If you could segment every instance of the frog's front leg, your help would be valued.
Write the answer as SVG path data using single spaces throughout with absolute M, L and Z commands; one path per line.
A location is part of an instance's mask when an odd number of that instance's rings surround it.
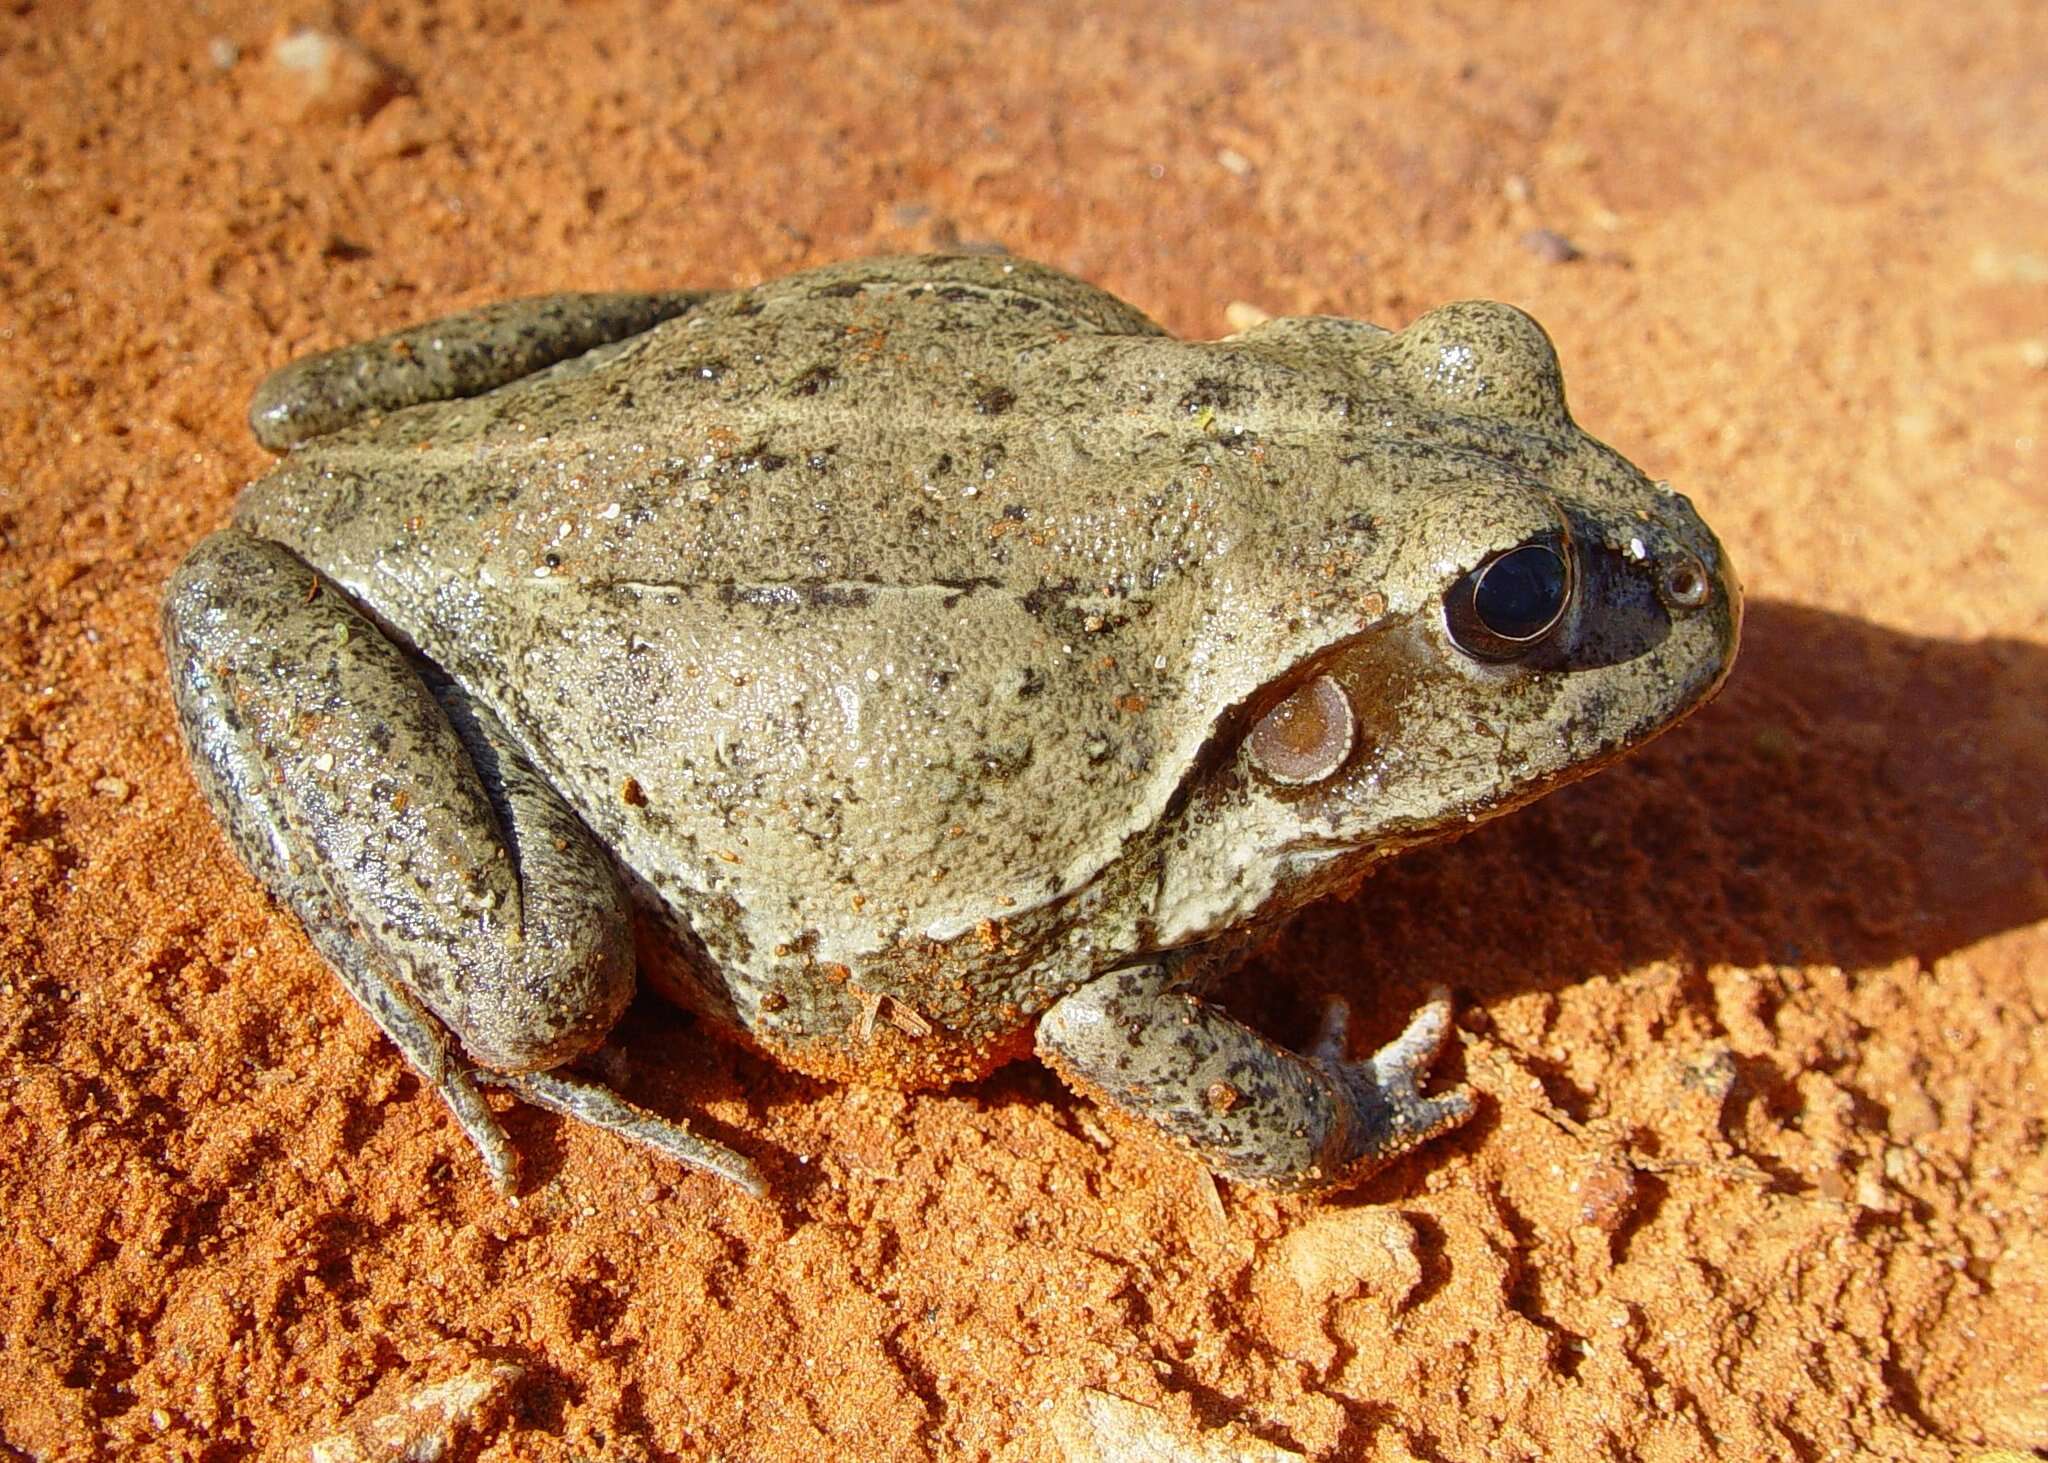
M 296 360 L 272 373 L 256 390 L 248 412 L 251 429 L 263 447 L 280 452 L 366 416 L 424 403 L 477 395 L 647 330 L 702 303 L 716 292 L 677 291 L 649 293 L 563 293 L 501 302 Z
M 1419 1084 L 1450 1033 L 1449 993 L 1438 987 L 1401 1036 L 1364 1062 L 1346 1055 L 1347 1007 L 1333 1000 L 1318 1038 L 1306 1055 L 1290 1052 L 1180 987 L 1170 961 L 1105 973 L 1052 1005 L 1039 1022 L 1039 1054 L 1079 1091 L 1153 1125 L 1220 1175 L 1237 1181 L 1283 1191 L 1320 1189 L 1356 1181 L 1408 1150 L 1464 1122 L 1474 1112 L 1471 1094 L 1462 1088 L 1425 1098 Z
M 249 867 L 292 909 L 358 1001 L 454 1112 L 501 1188 L 513 1187 L 517 1161 L 474 1081 L 481 1075 L 537 1103 L 585 1118 L 760 1192 L 760 1180 L 745 1158 L 553 1069 L 597 1047 L 633 993 L 633 957 L 626 902 L 615 873 L 578 818 L 542 780 L 491 714 L 452 688 L 431 689 L 411 661 L 331 584 L 278 544 L 229 529 L 202 541 L 172 575 L 163 607 L 164 636 L 181 728 L 199 785 Z

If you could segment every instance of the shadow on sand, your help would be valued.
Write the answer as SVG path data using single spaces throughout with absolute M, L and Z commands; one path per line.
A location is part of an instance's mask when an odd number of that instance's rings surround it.
M 1489 945 L 1503 941 L 1532 955 L 1523 979 L 1541 984 L 1545 928 L 1578 925 L 1613 968 L 1557 973 L 1562 982 L 1662 958 L 1693 964 L 1827 963 L 1853 969 L 1911 956 L 1927 962 L 1980 939 L 2048 916 L 2048 647 L 2012 640 L 1953 641 L 1923 638 L 1795 604 L 1751 604 L 1739 663 L 1722 697 L 1687 724 L 1618 766 L 1482 829 L 1466 840 L 1398 859 L 1340 910 L 1389 955 L 1410 922 L 1440 929 L 1467 925 Z

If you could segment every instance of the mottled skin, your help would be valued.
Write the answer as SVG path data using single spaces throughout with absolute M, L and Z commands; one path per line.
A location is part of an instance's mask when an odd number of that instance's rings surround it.
M 1393 333 L 1338 318 L 1279 319 L 1218 343 L 1178 342 L 1112 296 L 1039 265 L 975 256 L 858 261 L 731 293 L 557 297 L 496 307 L 298 363 L 266 381 L 251 412 L 260 439 L 289 455 L 183 563 L 166 592 L 164 629 L 181 722 L 201 786 L 251 868 L 290 906 L 366 1008 L 445 1097 L 504 1185 L 515 1161 L 473 1084 L 488 1079 L 757 1186 L 748 1161 L 557 1070 L 597 1045 L 631 993 L 634 970 L 791 1066 L 831 1077 L 922 1083 L 974 1077 L 1035 1045 L 1074 1085 L 1159 1128 L 1227 1177 L 1284 1189 L 1344 1183 L 1470 1114 L 1464 1091 L 1424 1098 L 1416 1085 L 1449 1029 L 1443 992 L 1376 1058 L 1349 1059 L 1339 1011 L 1309 1054 L 1284 1051 L 1200 997 L 1289 910 L 1355 883 L 1377 857 L 1459 831 L 1613 759 L 1703 702 L 1732 662 L 1740 598 L 1718 544 L 1690 507 L 1572 424 L 1548 338 L 1510 307 L 1468 302 Z M 1540 634 L 1486 642 L 1501 611 L 1473 585 L 1521 545 L 1555 580 Z

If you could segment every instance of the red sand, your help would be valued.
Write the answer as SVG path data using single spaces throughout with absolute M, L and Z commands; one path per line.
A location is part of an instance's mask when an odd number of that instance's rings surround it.
M 450 1457 L 1076 1459 L 1121 1398 L 1172 1430 L 1323 1459 L 1952 1457 L 2048 1446 L 2048 580 L 2048 8 L 1944 5 L 1482 7 L 1154 6 L 448 4 L 300 11 L 362 46 L 322 97 L 277 63 L 270 7 L 12 3 L 0 24 L 0 1221 L 0 1454 L 11 1459 L 296 1457 L 349 1429 L 377 1457 L 374 1423 L 435 1383 L 475 1383 Z M 1347 1196 L 1284 1202 L 1212 1186 L 1170 1153 L 1106 1139 L 1094 1112 L 1029 1065 L 959 1091 L 903 1097 L 805 1082 L 717 1044 L 687 1017 L 643 999 L 620 1030 L 625 1087 L 746 1147 L 776 1184 L 768 1206 L 530 1109 L 506 1112 L 529 1175 L 516 1206 L 493 1193 L 451 1123 L 226 851 L 176 753 L 154 624 L 157 585 L 264 462 L 240 421 L 252 383 L 291 355 L 517 291 L 745 282 L 834 257 L 987 240 L 1095 278 L 1186 334 L 1221 334 L 1231 303 L 1403 322 L 1440 300 L 1484 293 L 1528 306 L 1557 337 L 1580 418 L 1696 498 L 1743 570 L 1753 605 L 1743 662 L 1717 705 L 1628 765 L 1372 881 L 1350 905 L 1320 909 L 1238 987 L 1244 1012 L 1298 1038 L 1323 991 L 1348 991 L 1382 1038 L 1435 976 L 1455 984 L 1480 1121 Z

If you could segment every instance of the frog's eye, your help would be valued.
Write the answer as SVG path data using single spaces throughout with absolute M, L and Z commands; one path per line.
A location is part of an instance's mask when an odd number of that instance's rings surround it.
M 1316 677 L 1268 711 L 1253 728 L 1245 744 L 1251 764 L 1272 781 L 1287 785 L 1304 785 L 1323 781 L 1345 763 L 1354 744 L 1356 721 L 1350 702 L 1337 682 L 1327 674 Z
M 1446 626 L 1459 649 L 1480 660 L 1503 661 L 1519 658 L 1544 640 L 1562 619 L 1571 599 L 1572 579 L 1569 561 L 1549 542 L 1535 540 L 1490 557 L 1452 586 L 1445 596 Z

